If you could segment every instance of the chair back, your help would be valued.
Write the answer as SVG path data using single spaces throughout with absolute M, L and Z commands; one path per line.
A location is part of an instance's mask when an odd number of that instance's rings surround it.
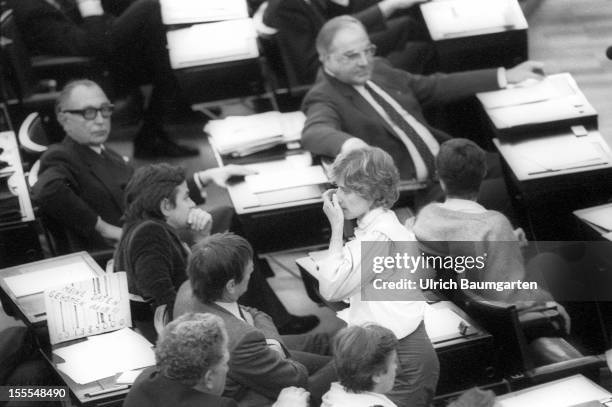
M 27 153 L 37 156 L 39 156 L 48 149 L 48 147 L 52 142 L 49 138 L 45 129 L 42 124 L 41 116 L 36 111 L 28 115 L 20 127 L 18 134 L 18 139 L 21 146 Z

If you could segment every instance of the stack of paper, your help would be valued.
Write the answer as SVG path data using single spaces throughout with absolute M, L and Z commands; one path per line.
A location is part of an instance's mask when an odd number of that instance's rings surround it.
M 549 76 L 541 81 L 530 81 L 525 84 L 521 84 L 497 91 L 479 93 L 477 96 L 485 108 L 494 125 L 498 129 L 506 129 L 518 126 L 541 123 L 548 123 L 566 119 L 593 116 L 596 112 L 578 87 L 575 81 L 568 72 Z
M 575 212 L 577 216 L 585 221 L 590 223 L 602 229 L 606 232 L 612 232 L 612 205 L 608 204 L 607 205 L 603 205 L 578 211 Z
M 168 31 L 167 36 L 170 61 L 173 69 L 178 69 L 217 63 L 257 58 L 259 54 L 256 39 L 257 35 L 251 18 L 231 20 L 196 25 L 186 28 Z
M 5 282 L 13 294 L 17 297 L 21 297 L 42 292 L 46 289 L 60 285 L 95 278 L 96 274 L 86 262 L 80 260 L 60 266 L 56 266 L 37 271 L 22 274 L 6 278 Z
M 163 23 L 167 25 L 178 24 L 206 22 L 245 18 L 248 18 L 248 9 L 246 0 L 161 0 L 160 3 Z
M 420 6 L 426 24 L 434 41 L 449 38 L 499 32 L 511 29 L 527 29 L 527 22 L 516 0 L 450 0 L 424 3 Z
M 286 143 L 299 140 L 305 120 L 304 114 L 298 111 L 290 113 L 270 112 L 247 116 L 232 116 L 222 120 L 213 120 L 208 122 L 204 129 L 211 136 L 213 145 L 221 155 L 243 156 L 267 149 L 279 144 Z
M 447 308 L 434 309 L 430 305 L 426 305 L 425 310 L 424 319 L 426 330 L 430 339 L 434 343 L 442 341 L 446 339 L 455 338 L 460 336 L 459 327 L 461 323 L 467 324 L 468 323 L 464 320 L 451 309 Z
M 151 343 L 141 336 L 130 329 L 126 328 L 109 333 L 90 337 L 79 343 L 54 350 L 53 353 L 63 359 L 65 363 L 58 363 L 57 368 L 79 384 L 83 384 L 109 377 L 116 374 L 154 365 L 155 358 Z

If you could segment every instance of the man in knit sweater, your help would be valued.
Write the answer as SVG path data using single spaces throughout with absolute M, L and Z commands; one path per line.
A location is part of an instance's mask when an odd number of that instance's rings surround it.
M 515 229 L 504 215 L 496 211 L 488 210 L 476 202 L 480 185 L 487 171 L 485 152 L 470 140 L 458 138 L 449 140 L 442 144 L 435 161 L 441 187 L 447 196 L 443 203 L 433 203 L 426 206 L 419 212 L 412 227 L 425 252 L 430 254 L 445 256 L 484 256 L 484 267 L 480 269 L 473 268 L 462 273 L 457 277 L 474 282 L 508 282 L 541 280 L 533 275 L 560 266 L 560 259 L 554 255 L 545 253 L 536 256 L 525 265 L 522 248 L 527 243 L 524 232 L 521 228 Z M 569 318 L 561 306 L 553 302 L 550 294 L 539 283 L 537 289 L 505 289 L 501 291 L 477 288 L 464 292 L 470 296 L 478 296 L 485 299 L 517 303 L 519 309 L 531 309 L 535 306 L 540 307 L 544 302 L 548 306 L 556 306 L 566 321 L 566 329 L 569 329 Z

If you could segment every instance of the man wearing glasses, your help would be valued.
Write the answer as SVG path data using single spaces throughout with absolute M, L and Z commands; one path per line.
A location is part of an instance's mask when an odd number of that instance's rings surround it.
M 333 158 L 341 152 L 369 145 L 380 147 L 390 154 L 398 167 L 402 180 L 421 182 L 429 186 L 417 194 L 416 201 L 418 207 L 441 197 L 441 191 L 433 181 L 435 177 L 434 159 L 439 149 L 439 144 L 451 137 L 447 134 L 429 125 L 423 115 L 422 107 L 455 101 L 478 92 L 494 90 L 505 87 L 507 83 L 517 83 L 529 78 L 540 79 L 542 75 L 542 64 L 530 60 L 510 69 L 489 69 L 450 74 L 416 75 L 390 67 L 386 60 L 375 57 L 376 48 L 371 42 L 362 24 L 351 16 L 341 16 L 328 21 L 318 34 L 316 45 L 322 67 L 317 82 L 305 97 L 302 108 L 308 116 L 302 134 L 302 145 L 312 153 Z M 488 207 L 508 211 L 505 187 L 501 179 L 490 179 L 483 183 L 482 196 Z
M 122 156 L 104 146 L 110 132 L 113 107 L 103 90 L 94 82 L 89 80 L 77 80 L 66 84 L 56 103 L 56 116 L 67 135 L 62 142 L 51 146 L 42 156 L 38 181 L 33 188 L 33 196 L 46 217 L 69 232 L 72 246 L 87 250 L 111 248 L 121 237 L 121 220 L 124 210 L 124 189 L 133 173 L 133 169 Z M 204 202 L 201 189 L 210 182 L 222 184 L 231 175 L 245 175 L 247 170 L 238 166 L 230 166 L 220 169 L 213 169 L 197 172 L 189 181 L 190 193 L 198 205 Z M 228 228 L 233 211 L 229 216 L 223 212 L 223 222 Z

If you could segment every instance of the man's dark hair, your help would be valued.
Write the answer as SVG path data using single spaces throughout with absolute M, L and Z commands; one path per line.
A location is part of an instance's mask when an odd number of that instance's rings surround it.
M 371 324 L 364 326 L 350 326 L 341 330 L 334 339 L 334 359 L 340 383 L 349 391 L 357 393 L 373 390 L 374 386 L 373 376 L 382 373 L 386 373 L 388 360 L 393 351 L 397 349 L 398 341 L 393 332 L 379 325 Z
M 478 194 L 479 189 L 486 172 L 486 154 L 478 145 L 468 139 L 458 138 L 454 138 L 443 143 L 436 158 L 436 164 L 439 177 L 445 183 L 447 196 L 468 197 Z
M 160 208 L 160 203 L 165 199 L 169 199 L 172 204 L 176 206 L 176 198 L 178 191 L 178 186 L 185 181 L 185 174 L 183 168 L 163 163 L 161 164 L 152 164 L 137 169 L 126 187 L 124 197 L 126 210 L 124 215 L 124 219 L 126 223 L 147 219 L 159 219 L 164 220 L 165 218 Z
M 187 265 L 187 272 L 195 297 L 202 302 L 207 303 L 213 302 L 221 298 L 227 282 L 234 278 L 235 283 L 240 283 L 244 277 L 244 273 L 248 264 L 253 258 L 253 249 L 247 240 L 240 236 L 230 233 L 221 233 L 212 235 L 194 246 Z

